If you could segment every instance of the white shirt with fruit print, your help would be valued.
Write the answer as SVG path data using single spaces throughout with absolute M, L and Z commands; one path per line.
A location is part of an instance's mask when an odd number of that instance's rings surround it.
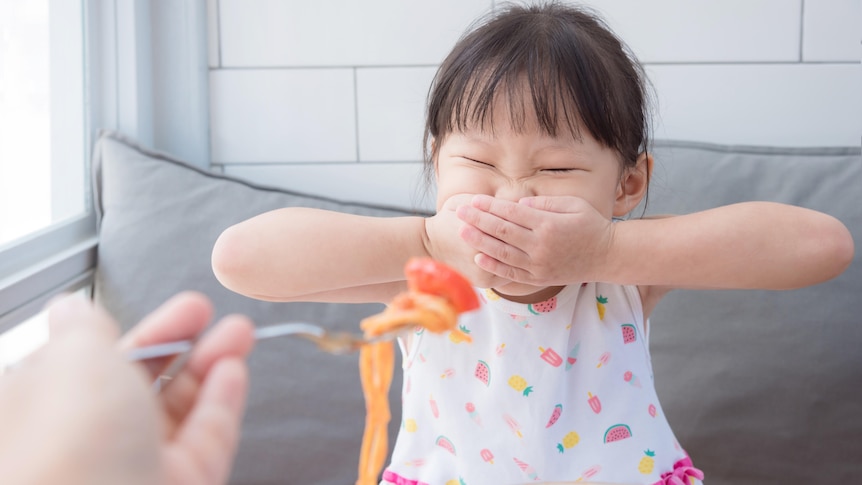
M 507 301 L 490 290 L 479 290 L 481 308 L 461 316 L 458 326 L 472 338 L 470 343 L 453 334 L 434 334 L 418 329 L 410 339 L 401 342 L 404 361 L 402 422 L 390 465 L 384 471 L 382 483 L 402 485 L 500 485 L 550 481 L 583 481 L 633 484 L 671 483 L 671 474 L 682 478 L 681 484 L 699 484 L 703 474 L 692 465 L 676 440 L 656 396 L 640 298 L 636 287 L 597 283 L 568 286 L 552 299 L 532 305 Z

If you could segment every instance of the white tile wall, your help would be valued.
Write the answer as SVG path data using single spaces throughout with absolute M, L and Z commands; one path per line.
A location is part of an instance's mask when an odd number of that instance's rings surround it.
M 402 0 L 326 0 L 208 0 L 210 40 L 211 144 L 214 164 L 223 164 L 226 173 L 334 197 L 415 207 L 425 98 L 434 69 L 470 21 L 499 0 L 442 0 L 435 2 L 406 2 Z M 656 133 L 657 137 L 756 145 L 858 145 L 862 136 L 862 0 L 614 0 L 585 0 L 600 13 L 646 65 L 658 95 Z
M 207 21 L 208 49 L 208 63 L 210 68 L 216 68 L 220 67 L 219 14 L 219 0 L 207 0 Z
M 440 0 L 432 1 L 376 0 L 333 0 L 319 1 L 297 0 L 220 0 L 220 11 L 222 67 L 386 65 L 425 65 L 439 63 L 469 23 L 479 14 L 490 9 L 492 0 Z
M 606 0 L 589 0 L 583 3 L 592 7 L 606 19 L 608 24 L 644 63 L 759 62 L 794 62 L 800 59 L 800 21 L 802 0 L 702 0 L 694 2 L 690 0 L 617 0 L 610 2 Z
M 399 161 L 422 160 L 422 141 L 424 126 L 424 105 L 429 87 L 436 70 L 433 66 L 423 68 L 363 68 L 357 70 L 357 83 L 360 161 Z
M 862 19 L 862 0 L 807 0 L 804 6 L 803 43 L 803 61 L 837 61 L 858 62 L 862 56 L 862 31 L 859 27 Z
M 738 144 L 794 146 L 840 145 L 847 146 L 859 145 L 862 134 L 862 70 L 858 64 L 762 64 L 754 65 L 649 65 L 648 73 L 658 92 L 658 115 L 656 137 Z
M 357 161 L 354 69 L 286 69 L 212 70 L 210 76 L 211 118 L 211 142 L 213 163 L 258 162 Z
M 276 164 L 258 165 L 238 164 L 225 166 L 224 173 L 244 178 L 262 185 L 280 187 L 299 192 L 315 194 L 343 201 L 357 201 L 393 207 L 430 211 L 434 209 L 434 191 L 425 182 L 421 162 L 406 163 L 319 164 L 302 165 L 298 164 Z

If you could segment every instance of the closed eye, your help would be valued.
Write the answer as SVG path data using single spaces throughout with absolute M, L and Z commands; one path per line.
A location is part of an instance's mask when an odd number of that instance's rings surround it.
M 570 173 L 578 170 L 580 169 L 572 168 L 552 168 L 548 169 L 544 169 L 545 172 L 560 173 Z
M 464 156 L 461 157 L 469 161 L 482 165 L 491 167 L 494 165 L 482 161 L 467 157 L 462 157 Z

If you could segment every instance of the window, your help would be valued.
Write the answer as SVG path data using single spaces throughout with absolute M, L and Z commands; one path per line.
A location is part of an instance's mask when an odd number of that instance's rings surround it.
M 89 164 L 91 147 L 101 129 L 117 130 L 153 148 L 183 155 L 187 160 L 206 167 L 209 163 L 206 19 L 206 2 L 163 2 L 100 0 L 0 0 L 0 336 L 23 321 L 27 327 L 44 325 L 44 318 L 36 317 L 48 299 L 60 292 L 76 291 L 91 285 L 96 259 L 97 236 L 93 203 L 89 198 Z M 43 339 L 46 330 L 32 329 L 28 332 L 19 329 L 8 336 L 33 335 Z M 18 346 L 7 341 L 0 345 L 0 352 Z
M 57 223 L 86 213 L 85 181 L 84 118 L 82 9 L 80 1 L 18 0 L 0 0 L 0 245 L 5 245 Z
M 34 317 L 50 297 L 59 292 L 76 290 L 88 285 L 95 254 L 95 227 L 87 175 L 89 152 L 86 46 L 85 31 L 87 11 L 85 0 L 0 0 L 0 332 L 2 340 L 0 361 L 32 347 L 48 335 L 43 317 Z M 9 331 L 21 322 L 27 324 Z

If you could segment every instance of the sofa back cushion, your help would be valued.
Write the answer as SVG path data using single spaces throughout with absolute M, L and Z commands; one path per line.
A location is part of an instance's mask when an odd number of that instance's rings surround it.
M 100 235 L 94 297 L 127 329 L 175 293 L 186 290 L 202 291 L 214 302 L 216 318 L 232 313 L 248 314 L 258 326 L 290 321 L 314 322 L 334 330 L 357 331 L 360 318 L 383 310 L 382 305 L 362 305 L 306 303 L 276 303 L 253 300 L 225 289 L 213 275 L 210 263 L 212 247 L 220 233 L 227 227 L 265 211 L 288 206 L 312 207 L 381 217 L 407 215 L 407 211 L 341 202 L 248 184 L 237 179 L 203 171 L 166 155 L 145 149 L 117 133 L 103 133 L 96 146 L 93 166 Z M 308 341 L 284 338 L 261 341 L 250 356 L 250 392 L 238 455 L 231 480 L 235 484 L 307 484 L 345 485 L 356 480 L 359 447 L 365 418 L 365 408 L 358 376 L 357 355 L 333 356 L 320 351 Z M 390 400 L 394 409 L 390 437 L 393 441 L 399 424 L 400 381 L 396 372 Z
M 862 162 L 859 149 L 789 149 L 725 146 L 663 141 L 655 146 L 656 165 L 647 214 L 680 214 L 745 200 L 774 200 L 820 210 L 839 218 L 852 230 L 857 246 L 856 259 L 844 275 L 824 284 L 795 291 L 676 291 L 659 304 L 651 319 L 651 346 L 658 391 L 665 411 L 680 441 L 712 484 L 862 483 L 862 276 L 859 246 L 862 241 Z M 215 279 L 210 268 L 210 252 L 219 233 L 232 224 L 266 211 L 287 206 L 313 207 L 383 217 L 410 214 L 403 210 L 348 203 L 259 186 L 194 168 L 164 154 L 144 149 L 116 133 L 106 133 L 99 139 L 94 158 L 95 199 L 100 212 L 100 243 L 94 296 L 127 328 L 176 292 L 190 289 L 205 293 L 214 301 L 217 316 L 240 311 L 262 325 L 292 320 L 313 321 L 338 330 L 356 330 L 359 319 L 382 309 L 379 305 L 362 305 L 259 302 L 225 290 Z M 251 357 L 251 389 L 240 446 L 231 482 L 238 485 L 303 484 L 343 485 L 354 482 L 364 414 L 356 357 L 323 354 L 307 342 L 278 339 L 259 343 Z M 400 425 L 400 377 L 397 371 L 390 398 L 393 408 L 390 439 Z

